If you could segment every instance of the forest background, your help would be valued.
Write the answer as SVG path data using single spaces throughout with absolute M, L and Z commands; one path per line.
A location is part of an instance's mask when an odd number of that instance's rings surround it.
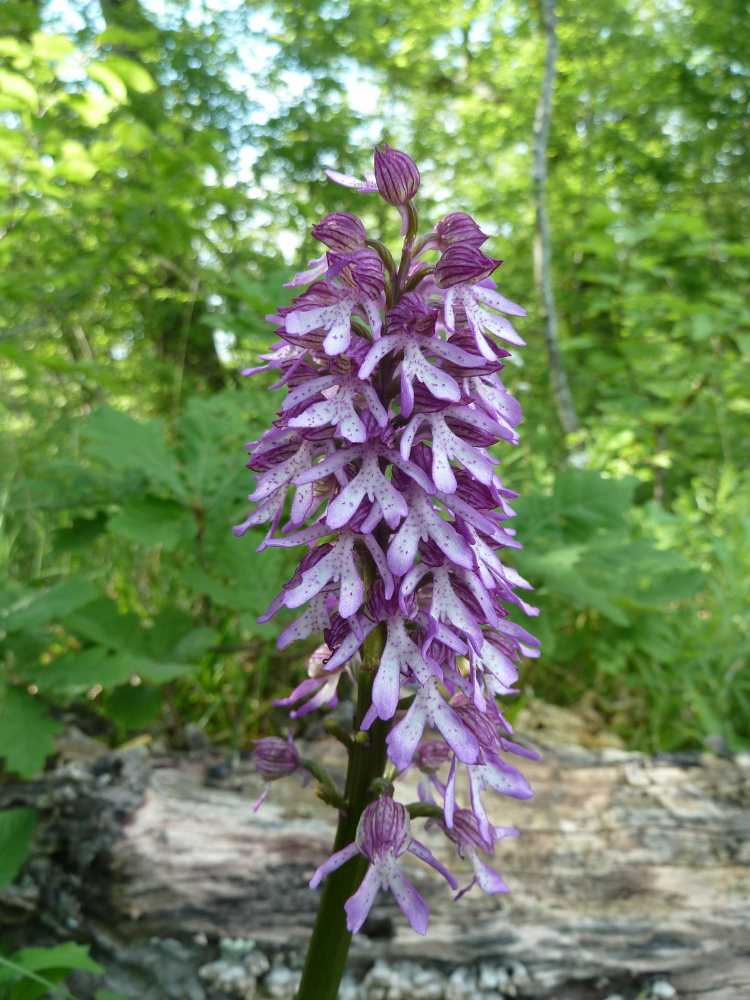
M 750 490 L 748 420 L 750 412 L 749 20 L 743 0 L 598 0 L 558 5 L 556 77 L 546 158 L 553 280 L 561 359 L 573 405 L 562 412 L 552 388 L 544 309 L 533 275 L 535 116 L 552 37 L 537 3 L 520 0 L 449 0 L 431 17 L 423 0 L 192 0 L 5 0 L 0 7 L 0 554 L 0 753 L 6 778 L 32 777 L 55 751 L 55 737 L 70 723 L 114 746 L 139 736 L 180 747 L 197 726 L 233 752 L 282 725 L 270 703 L 305 675 L 307 649 L 274 650 L 278 626 L 255 624 L 289 572 L 289 555 L 232 536 L 252 487 L 242 448 L 268 424 L 279 401 L 257 379 L 245 384 L 239 372 L 273 341 L 265 316 L 290 299 L 281 284 L 318 252 L 309 229 L 327 211 L 360 211 L 371 232 L 398 235 L 385 205 L 326 182 L 325 167 L 362 175 L 382 139 L 409 153 L 424 171 L 419 210 L 430 226 L 448 211 L 468 211 L 492 237 L 487 252 L 505 259 L 499 278 L 504 295 L 529 307 L 522 329 L 529 346 L 504 375 L 525 409 L 522 444 L 502 451 L 504 482 L 519 493 L 517 528 L 525 550 L 512 561 L 535 585 L 543 656 L 526 667 L 510 716 L 540 701 L 574 709 L 628 747 L 647 751 L 750 748 Z M 5 843 L 20 843 L 35 819 L 20 815 L 4 820 Z

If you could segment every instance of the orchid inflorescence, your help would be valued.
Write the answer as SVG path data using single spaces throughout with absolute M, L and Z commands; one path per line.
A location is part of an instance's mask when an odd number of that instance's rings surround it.
M 507 316 L 525 316 L 524 310 L 500 294 L 491 276 L 501 263 L 481 251 L 487 237 L 468 214 L 453 211 L 421 238 L 413 200 L 421 181 L 410 157 L 387 146 L 375 151 L 374 172 L 361 180 L 329 170 L 330 180 L 365 193 L 377 193 L 402 215 L 403 250 L 398 265 L 385 244 L 369 237 L 359 217 L 342 211 L 330 214 L 312 229 L 327 251 L 292 279 L 291 287 L 310 286 L 272 318 L 279 340 L 248 375 L 275 370 L 280 374 L 272 389 L 288 389 L 274 425 L 247 448 L 258 483 L 249 499 L 257 506 L 234 534 L 265 524 L 268 532 L 259 548 L 306 546 L 296 572 L 259 621 L 266 621 L 284 608 L 301 612 L 279 637 L 278 648 L 322 633 L 326 643 L 310 657 L 309 678 L 278 704 L 297 707 L 293 717 L 337 702 L 337 683 L 344 672 L 356 681 L 361 649 L 374 629 L 381 629 L 384 646 L 357 739 L 379 719 L 387 724 L 388 779 L 372 789 L 353 841 L 318 868 L 311 886 L 358 854 L 371 864 L 359 888 L 346 904 L 348 930 L 360 929 L 379 889 L 390 889 L 415 930 L 425 933 L 428 907 L 395 862 L 407 850 L 437 869 L 455 890 L 455 879 L 410 832 L 410 815 L 430 816 L 475 868 L 474 884 L 489 893 L 509 891 L 502 878 L 477 855 L 493 853 L 496 841 L 517 831 L 491 825 L 481 799 L 487 788 L 521 799 L 532 795 L 528 782 L 509 761 L 509 755 L 537 756 L 508 739 L 513 730 L 496 705 L 496 697 L 513 693 L 519 656 L 537 656 L 537 640 L 509 618 L 507 603 L 536 614 L 513 590 L 530 586 L 498 557 L 503 548 L 521 548 L 508 522 L 515 493 L 503 487 L 491 447 L 500 441 L 517 444 L 520 407 L 499 379 L 507 353 L 493 338 L 524 345 Z M 274 736 L 257 742 L 256 761 L 265 781 L 314 766 L 302 761 L 292 743 Z M 411 766 L 421 769 L 420 802 L 407 808 L 393 800 L 393 780 Z M 466 770 L 471 808 L 460 808 L 456 800 L 456 775 Z M 428 727 L 440 737 L 421 742 Z M 423 258 L 431 252 L 439 255 L 434 265 Z

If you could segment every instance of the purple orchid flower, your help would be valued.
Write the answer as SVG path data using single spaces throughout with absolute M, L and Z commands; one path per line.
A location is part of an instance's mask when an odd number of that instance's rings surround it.
M 425 935 L 427 928 L 429 912 L 424 900 L 403 874 L 396 863 L 397 859 L 408 851 L 431 866 L 443 876 L 452 888 L 457 889 L 457 881 L 425 846 L 411 836 L 410 820 L 406 808 L 388 797 L 383 797 L 367 806 L 362 815 L 357 831 L 355 842 L 333 855 L 317 869 L 310 883 L 310 888 L 316 888 L 325 877 L 358 855 L 363 855 L 371 864 L 357 892 L 346 902 L 347 926 L 351 932 L 356 932 L 362 927 L 379 891 L 392 891 L 398 904 L 416 932 Z
M 253 806 L 253 812 L 257 811 L 268 795 L 271 782 L 290 775 L 300 769 L 299 762 L 299 753 L 293 743 L 292 734 L 290 729 L 287 740 L 276 737 L 269 737 L 254 741 L 255 747 L 253 758 L 257 771 L 264 780 L 265 784 L 263 791 Z M 309 777 L 305 771 L 305 782 Z
M 368 235 L 360 218 L 347 212 L 332 212 L 312 229 L 326 251 L 290 283 L 308 287 L 271 317 L 276 341 L 247 375 L 275 372 L 274 389 L 287 391 L 273 425 L 249 446 L 248 466 L 256 476 L 252 513 L 234 529 L 236 536 L 262 525 L 267 533 L 259 548 L 300 548 L 298 567 L 259 621 L 289 612 L 278 648 L 322 634 L 325 642 L 308 660 L 308 677 L 275 704 L 291 708 L 292 719 L 336 705 L 339 679 L 347 672 L 368 704 L 357 709 L 357 733 L 340 737 L 352 755 L 373 739 L 390 759 L 389 782 L 414 763 L 423 771 L 419 794 L 442 829 L 474 867 L 474 883 L 486 892 L 507 892 L 507 885 L 479 856 L 493 852 L 496 841 L 517 831 L 491 825 L 482 798 L 489 789 L 523 799 L 533 793 L 509 757 L 537 757 L 516 741 L 495 700 L 514 691 L 521 657 L 538 655 L 538 641 L 508 616 L 511 606 L 532 617 L 538 611 L 516 593 L 530 587 L 505 558 L 521 545 L 510 526 L 516 494 L 503 485 L 494 446 L 517 444 L 521 410 L 500 378 L 509 352 L 498 343 L 524 344 L 506 316 L 525 316 L 524 310 L 500 293 L 492 277 L 501 261 L 482 252 L 488 238 L 468 213 L 451 211 L 421 238 L 414 200 L 420 185 L 419 169 L 407 155 L 386 145 L 376 150 L 374 168 L 363 180 L 328 170 L 336 184 L 378 195 L 401 214 L 404 243 L 398 268 L 389 249 Z M 427 907 L 397 867 L 397 859 L 409 850 L 456 883 L 411 834 L 408 811 L 389 796 L 393 786 L 374 783 L 355 801 L 366 802 L 353 843 L 333 855 L 315 874 L 312 885 L 359 854 L 371 863 L 363 882 L 346 903 L 347 925 L 354 932 L 361 927 L 379 890 L 391 889 L 415 930 L 427 929 Z M 291 742 L 265 740 L 255 753 L 269 780 L 301 769 Z M 352 808 L 311 760 L 304 768 L 326 784 L 318 791 L 346 817 Z M 468 778 L 470 809 L 460 807 L 457 778 L 460 768 Z M 439 255 L 434 265 L 418 258 L 428 250 Z M 355 811 L 346 838 L 354 837 Z M 444 780 L 437 772 L 450 765 Z
M 354 683 L 350 665 L 346 663 L 334 670 L 327 670 L 326 665 L 333 655 L 333 651 L 324 643 L 315 650 L 308 660 L 308 678 L 299 685 L 285 698 L 275 700 L 273 705 L 285 707 L 293 705 L 305 698 L 310 698 L 304 704 L 289 713 L 291 718 L 299 718 L 323 706 L 334 709 L 338 704 L 338 687 L 342 674 L 346 673 Z

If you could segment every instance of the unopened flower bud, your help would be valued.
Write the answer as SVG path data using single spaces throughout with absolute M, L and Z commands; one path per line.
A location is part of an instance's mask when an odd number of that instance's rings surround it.
M 437 239 L 438 248 L 444 250 L 455 243 L 466 243 L 479 248 L 489 237 L 482 231 L 474 220 L 468 214 L 461 212 L 455 212 L 449 214 L 439 221 L 434 228 Z
M 366 807 L 359 822 L 356 834 L 356 843 L 361 853 L 372 862 L 390 850 L 396 859 L 406 851 L 411 841 L 410 819 L 406 808 L 389 797 L 381 797 Z
M 453 755 L 447 744 L 441 740 L 433 740 L 421 744 L 415 753 L 413 760 L 419 770 L 426 774 L 435 774 L 442 765 L 450 761 Z
M 277 737 L 270 737 L 255 741 L 256 746 L 253 755 L 253 759 L 260 775 L 266 781 L 272 781 L 290 775 L 297 770 L 299 757 L 299 753 L 291 740 L 291 735 L 287 741 Z
M 396 207 L 405 205 L 415 197 L 420 185 L 420 176 L 416 165 L 407 154 L 391 148 L 386 143 L 382 149 L 376 148 L 374 158 L 374 168 L 379 192 L 385 201 Z
M 333 651 L 324 643 L 316 648 L 309 658 L 307 666 L 308 676 L 312 678 L 319 678 L 329 676 L 329 672 L 325 668 L 327 663 L 333 655 Z
M 451 698 L 450 704 L 468 730 L 475 736 L 482 750 L 497 753 L 498 737 L 497 726 L 492 723 L 485 713 L 481 712 L 468 697 L 459 692 Z
M 410 292 L 403 295 L 399 303 L 387 312 L 388 329 L 390 333 L 411 331 L 427 336 L 434 335 L 437 316 L 437 310 L 429 306 L 423 296 L 415 292 Z
M 439 288 L 448 288 L 457 284 L 473 284 L 489 276 L 503 262 L 486 256 L 477 246 L 469 243 L 457 243 L 448 247 L 438 262 L 435 268 L 434 279 Z
M 337 212 L 328 215 L 312 228 L 312 235 L 319 241 L 334 251 L 344 252 L 364 248 L 366 236 L 364 225 L 358 217 L 352 214 L 343 212 Z
M 327 254 L 329 266 L 328 275 L 329 279 L 337 278 L 343 285 L 352 288 L 358 288 L 371 298 L 376 299 L 383 291 L 385 287 L 385 275 L 382 262 L 378 254 L 370 248 L 351 250 L 345 253 L 331 252 Z
M 472 811 L 465 809 L 457 809 L 453 815 L 453 828 L 444 827 L 444 831 L 449 838 L 460 847 L 469 847 L 490 854 L 494 852 L 494 841 L 485 839 L 481 832 L 476 818 Z

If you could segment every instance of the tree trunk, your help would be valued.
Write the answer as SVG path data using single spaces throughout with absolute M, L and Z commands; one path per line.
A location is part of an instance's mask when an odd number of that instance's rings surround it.
M 678 989 L 680 1000 L 741 1000 L 750 994 L 750 754 L 730 760 L 710 756 L 649 758 L 633 752 L 543 749 L 543 761 L 523 765 L 537 796 L 525 803 L 490 795 L 490 821 L 520 828 L 520 838 L 503 841 L 493 862 L 511 887 L 511 896 L 485 896 L 476 888 L 456 903 L 440 878 L 417 861 L 403 866 L 431 908 L 430 928 L 425 939 L 411 932 L 390 895 L 382 895 L 352 948 L 350 966 L 357 979 L 379 958 L 370 980 L 410 959 L 446 989 L 431 996 L 463 1000 L 478 994 L 450 992 L 450 975 L 470 981 L 479 965 L 510 977 L 500 994 L 560 1000 L 585 1000 L 622 992 L 628 999 L 658 974 Z M 276 783 L 259 813 L 251 811 L 261 785 L 250 764 L 241 763 L 218 787 L 206 784 L 206 762 L 191 758 L 145 762 L 132 752 L 105 756 L 91 771 L 70 763 L 40 782 L 0 788 L 2 806 L 38 805 L 42 818 L 33 858 L 23 880 L 0 896 L 5 941 L 14 944 L 38 942 L 41 926 L 95 943 L 95 955 L 108 968 L 108 988 L 129 993 L 135 965 L 152 970 L 138 982 L 139 1000 L 204 1000 L 207 979 L 227 972 L 212 961 L 219 938 L 251 938 L 270 957 L 286 972 L 306 947 L 319 895 L 306 887 L 314 870 L 331 852 L 336 814 L 293 778 Z M 467 885 L 471 871 L 444 836 L 415 820 L 415 834 Z M 305 751 L 341 777 L 346 763 L 341 746 L 322 742 Z M 417 796 L 411 775 L 397 789 L 404 802 Z M 370 991 L 352 996 L 386 996 Z
M 580 426 L 571 395 L 567 374 L 560 350 L 556 307 L 553 287 L 551 241 L 547 203 L 548 147 L 558 50 L 554 0 L 540 0 L 545 49 L 544 72 L 534 122 L 534 155 L 532 173 L 535 214 L 534 265 L 535 278 L 541 303 L 541 311 L 551 384 L 560 423 L 566 435 L 576 432 Z

